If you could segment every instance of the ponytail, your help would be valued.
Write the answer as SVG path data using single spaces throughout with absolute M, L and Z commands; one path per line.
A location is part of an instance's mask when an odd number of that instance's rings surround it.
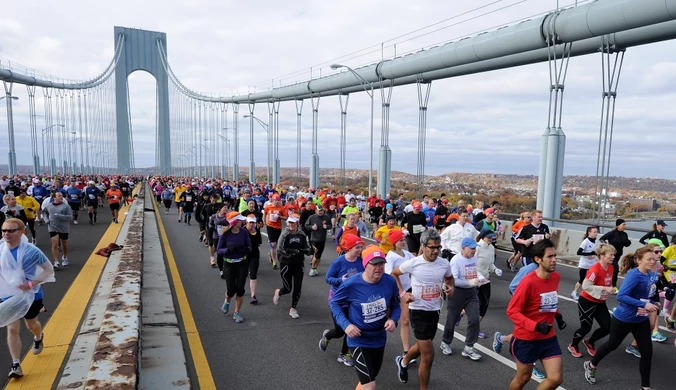
M 657 225 L 655 222 L 652 226 L 652 230 L 655 231 L 657 230 Z
M 622 276 L 626 275 L 628 271 L 636 267 L 637 266 L 636 261 L 636 257 L 635 253 L 628 253 L 622 257 L 622 259 L 620 263 L 620 268 L 619 272 Z

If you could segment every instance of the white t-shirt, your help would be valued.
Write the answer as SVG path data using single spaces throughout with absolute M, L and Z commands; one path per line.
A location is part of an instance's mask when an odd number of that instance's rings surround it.
M 403 250 L 404 257 L 397 254 L 394 250 L 390 250 L 386 257 L 387 262 L 385 265 L 385 271 L 387 274 L 391 274 L 394 268 L 398 267 L 404 262 L 415 257 L 409 251 Z M 405 292 L 407 290 L 411 287 L 411 282 L 409 274 L 404 274 L 399 277 L 402 286 Z
M 413 258 L 402 263 L 399 268 L 402 273 L 409 273 L 411 280 L 412 294 L 415 300 L 409 304 L 409 309 L 429 311 L 437 311 L 441 309 L 441 296 L 445 279 L 452 276 L 452 272 L 449 262 L 439 256 L 434 262 L 427 262 L 422 255 Z
M 592 267 L 596 263 L 598 259 L 595 255 L 590 256 L 586 256 L 582 255 L 579 260 L 578 267 L 582 269 L 588 269 Z M 592 242 L 587 238 L 580 244 L 580 248 L 581 248 L 583 252 L 594 252 L 597 246 L 597 242 Z

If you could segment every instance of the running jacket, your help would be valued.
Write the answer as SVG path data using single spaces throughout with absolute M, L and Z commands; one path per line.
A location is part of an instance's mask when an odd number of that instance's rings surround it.
M 312 252 L 306 236 L 301 229 L 297 229 L 295 232 L 291 232 L 287 227 L 282 232 L 277 242 L 277 252 L 280 264 L 302 264 L 305 259 L 304 255 L 310 255 Z
M 647 302 L 656 303 L 650 301 L 649 298 L 656 294 L 656 285 L 651 281 L 655 280 L 655 275 L 651 270 L 646 274 L 639 271 L 638 268 L 633 268 L 627 274 L 619 290 L 617 297 L 619 304 L 613 313 L 613 316 L 620 321 L 628 323 L 639 323 L 649 319 L 648 313 L 638 310 L 645 307 Z

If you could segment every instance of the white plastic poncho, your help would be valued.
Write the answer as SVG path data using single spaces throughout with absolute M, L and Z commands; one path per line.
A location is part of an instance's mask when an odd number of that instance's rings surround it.
M 39 280 L 40 284 L 55 281 L 54 272 L 51 262 L 46 257 L 38 248 L 28 242 L 26 236 L 22 235 L 17 254 L 16 261 L 4 241 L 0 242 L 0 297 L 3 301 L 0 305 L 0 327 L 4 327 L 24 317 L 35 299 L 35 294 L 39 292 L 40 286 L 34 286 L 31 290 L 25 291 L 18 288 L 28 280 L 32 281 Z

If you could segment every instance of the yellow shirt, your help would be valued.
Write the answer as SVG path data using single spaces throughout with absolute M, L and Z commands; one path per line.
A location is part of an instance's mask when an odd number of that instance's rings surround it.
M 187 190 L 187 187 L 185 186 L 177 186 L 175 189 L 174 195 L 175 197 L 175 202 L 179 202 L 181 194 Z
M 33 198 L 29 196 L 25 196 L 23 199 L 19 196 L 16 197 L 17 204 L 23 207 L 25 213 L 28 220 L 35 220 L 35 214 L 40 208 L 40 204 Z
M 671 245 L 665 249 L 662 256 L 666 259 L 664 263 L 665 268 L 664 273 L 664 279 L 672 283 L 676 283 L 676 247 L 673 245 Z
M 393 228 L 390 228 L 386 225 L 381 227 L 376 231 L 375 236 L 376 240 L 380 240 L 379 246 L 386 254 L 393 249 L 393 244 L 389 242 L 388 234 L 390 230 L 401 230 L 401 228 L 395 225 Z

